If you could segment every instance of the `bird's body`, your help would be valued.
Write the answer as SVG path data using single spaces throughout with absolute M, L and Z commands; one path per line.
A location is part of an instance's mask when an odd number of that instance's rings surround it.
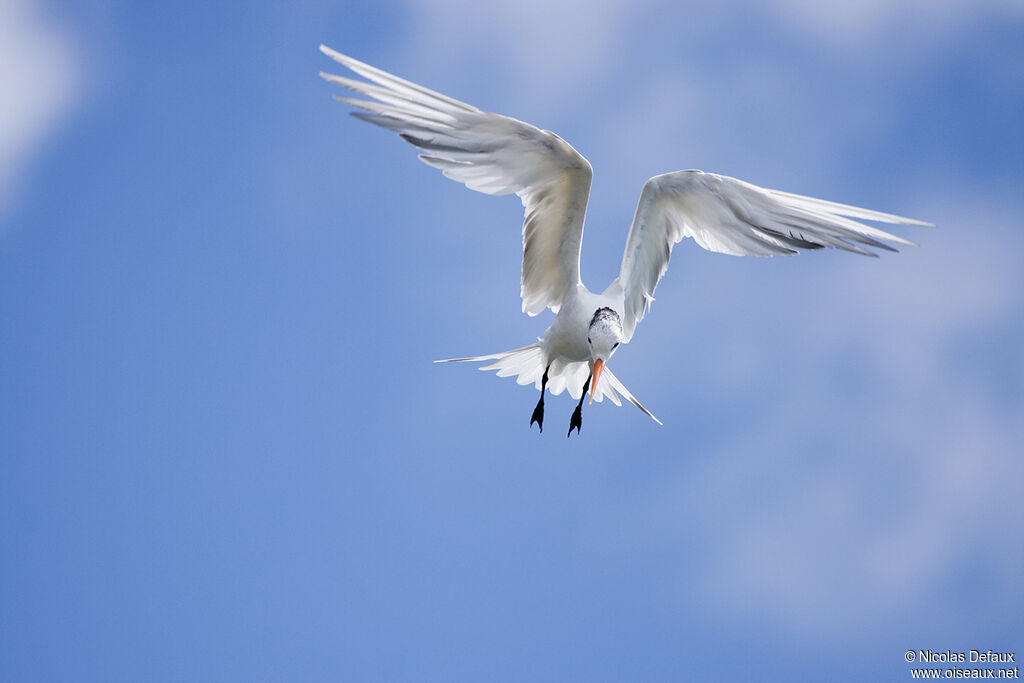
M 617 311 L 622 309 L 622 296 L 616 297 L 607 292 L 603 294 L 594 294 L 581 282 L 569 290 L 554 320 L 544 333 L 542 344 L 545 355 L 548 359 L 558 358 L 573 362 L 585 362 L 590 360 L 590 347 L 587 340 L 587 330 L 595 311 L 605 307 Z
M 543 425 L 544 391 L 556 395 L 566 390 L 579 401 L 569 427 L 580 429 L 583 394 L 589 390 L 592 400 L 609 399 L 620 406 L 619 394 L 657 421 L 606 367 L 618 345 L 629 342 L 653 299 L 654 290 L 667 268 L 673 245 L 688 236 L 707 250 L 736 255 L 774 256 L 830 247 L 875 257 L 874 249 L 895 250 L 886 243 L 913 244 L 906 240 L 853 219 L 921 225 L 926 223 L 880 212 L 762 188 L 729 177 L 693 170 L 658 175 L 645 182 L 628 236 L 618 277 L 600 294 L 591 291 L 580 281 L 579 262 L 584 220 L 592 176 L 590 163 L 558 135 L 512 118 L 485 112 L 321 46 L 322 52 L 370 82 L 321 73 L 322 77 L 372 99 L 337 98 L 363 110 L 353 115 L 394 131 L 422 152 L 419 159 L 472 189 L 489 194 L 517 194 L 525 207 L 521 292 L 523 311 L 532 316 L 550 308 L 557 316 L 537 343 L 495 354 L 438 361 L 491 361 L 482 370 L 496 370 L 499 376 L 515 376 L 519 384 L 534 384 L 542 393 L 531 420 Z

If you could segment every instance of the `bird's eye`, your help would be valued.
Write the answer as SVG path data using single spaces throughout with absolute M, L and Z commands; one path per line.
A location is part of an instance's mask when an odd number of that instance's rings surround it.
M 612 350 L 616 349 L 619 346 L 619 342 L 617 342 L 613 345 Z

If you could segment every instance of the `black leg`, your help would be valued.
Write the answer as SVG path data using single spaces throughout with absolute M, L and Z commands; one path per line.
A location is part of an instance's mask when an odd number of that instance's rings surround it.
M 542 379 L 541 396 L 534 410 L 531 418 L 530 427 L 536 422 L 538 424 L 541 434 L 543 430 L 544 404 L 544 396 L 548 379 L 548 370 L 550 366 L 545 369 Z
M 583 387 L 583 391 L 580 400 L 571 417 L 569 430 L 566 437 L 570 436 L 574 427 L 579 435 L 581 429 L 582 421 L 581 408 L 589 388 L 592 376 L 592 370 Z

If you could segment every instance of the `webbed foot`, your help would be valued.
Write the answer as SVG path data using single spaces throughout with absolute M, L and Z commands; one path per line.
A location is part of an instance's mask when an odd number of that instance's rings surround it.
M 581 412 L 582 402 L 575 409 L 571 417 L 569 430 L 567 434 L 567 437 L 571 436 L 573 429 L 576 429 L 578 435 L 580 433 L 582 422 L 582 410 Z
M 541 398 L 538 402 L 531 417 L 530 425 L 531 429 L 534 423 L 538 424 L 541 434 L 543 430 L 544 406 L 544 399 L 542 394 Z

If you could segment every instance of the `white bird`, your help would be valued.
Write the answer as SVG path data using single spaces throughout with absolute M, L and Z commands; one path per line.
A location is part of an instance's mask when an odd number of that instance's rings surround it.
M 356 117 L 391 130 L 423 152 L 418 159 L 474 190 L 491 195 L 517 194 L 525 209 L 521 287 L 522 311 L 533 317 L 549 307 L 557 316 L 538 342 L 500 353 L 440 361 L 492 361 L 480 370 L 497 370 L 498 377 L 516 376 L 519 385 L 533 384 L 542 393 L 530 420 L 542 429 L 545 390 L 556 396 L 566 389 L 578 402 L 570 421 L 569 434 L 581 428 L 581 410 L 585 392 L 600 403 L 604 395 L 620 406 L 619 393 L 658 423 L 662 424 L 616 378 L 606 365 L 620 344 L 628 343 L 651 303 L 657 284 L 666 271 L 673 246 L 688 236 L 706 250 L 728 254 L 767 257 L 829 247 L 877 257 L 871 248 L 895 251 L 887 242 L 914 246 L 912 242 L 859 222 L 853 218 L 896 224 L 931 225 L 922 221 L 759 187 L 733 178 L 693 169 L 654 176 L 644 184 L 626 243 L 619 274 L 601 294 L 592 292 L 581 282 L 579 264 L 582 233 L 592 174 L 591 164 L 558 135 L 512 118 L 487 112 L 382 71 L 321 45 L 321 51 L 367 81 L 320 72 L 322 78 L 373 99 L 334 97 L 360 109 Z

